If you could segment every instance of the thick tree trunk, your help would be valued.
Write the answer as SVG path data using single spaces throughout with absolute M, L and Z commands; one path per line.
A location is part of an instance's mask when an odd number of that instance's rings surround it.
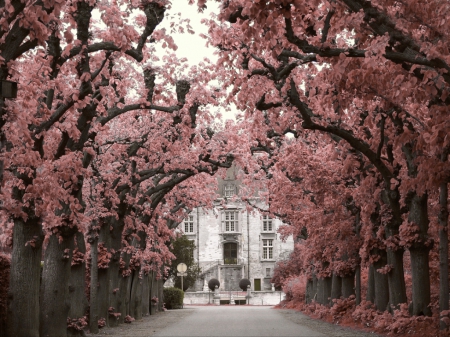
M 440 312 L 449 310 L 449 294 L 450 290 L 449 285 L 449 258 L 448 245 L 449 241 L 448 236 L 448 220 L 449 216 L 448 207 L 448 187 L 447 183 L 440 184 L 440 201 L 439 224 L 439 255 L 440 277 L 439 300 L 439 307 Z M 444 321 L 440 320 L 440 329 L 444 330 L 448 328 L 447 324 Z
M 131 316 L 138 320 L 142 318 L 142 280 L 143 279 L 139 278 L 140 268 L 133 272 L 133 276 L 131 292 L 130 307 Z
M 130 279 L 131 278 L 128 274 L 123 275 L 122 269 L 119 269 L 119 296 L 117 312 L 122 313 L 119 319 L 119 323 L 124 323 L 125 317 L 129 315 L 129 311 L 130 289 L 131 289 L 130 284 L 131 284 Z M 124 265 L 123 270 L 127 270 L 129 266 L 130 258 L 131 256 L 125 252 L 122 252 L 121 254 Z
M 147 317 L 150 313 L 150 303 L 151 301 L 149 283 L 149 274 L 144 274 L 142 278 L 142 315 Z
M 372 264 L 369 265 L 368 274 L 368 282 L 367 289 L 366 300 L 370 302 L 375 303 L 375 285 L 374 272 L 374 268 Z
M 427 210 L 428 208 L 427 202 L 428 198 L 426 194 L 419 196 L 414 194 L 411 201 L 408 220 L 416 224 L 420 228 L 419 237 L 419 241 L 414 243 L 412 247 L 409 249 L 411 258 L 412 290 L 412 302 L 411 315 L 422 315 L 431 316 L 431 310 L 429 306 L 431 300 L 430 291 L 429 255 L 429 251 L 431 247 L 426 245 L 426 242 L 428 238 L 428 223 L 429 223 Z
M 41 293 L 40 332 L 40 337 L 57 337 L 66 336 L 67 332 L 67 320 L 70 307 L 69 296 L 69 285 L 71 264 L 74 238 L 74 233 L 63 233 L 63 235 L 59 234 L 52 234 L 45 252 L 45 256 L 42 277 Z M 63 228 L 63 230 L 74 231 L 71 229 Z M 62 238 L 62 242 L 58 241 Z
M 164 286 L 164 281 L 163 279 L 159 279 L 157 280 L 158 292 L 158 300 L 159 298 L 158 307 L 158 311 L 162 312 L 163 310 L 164 292 L 163 294 Z
M 340 299 L 341 295 L 342 295 L 341 291 L 342 285 L 342 278 L 335 273 L 333 273 L 332 278 L 331 301 L 332 306 L 334 304 L 333 300 L 336 299 Z
M 75 235 L 75 249 L 73 254 L 70 278 L 69 292 L 70 308 L 68 315 L 70 319 L 82 319 L 87 314 L 88 308 L 88 302 L 85 293 L 85 277 L 86 271 L 85 256 L 86 250 L 83 233 L 77 232 Z M 68 336 L 84 336 L 84 331 L 71 328 L 68 331 Z M 83 259 L 82 261 L 78 259 Z
M 39 294 L 43 235 L 41 226 L 37 218 L 29 218 L 26 223 L 21 219 L 14 220 L 13 239 L 13 247 L 11 261 L 8 311 L 7 330 L 10 337 L 39 337 Z
M 89 328 L 91 333 L 96 334 L 99 332 L 98 323 L 99 316 L 98 295 L 98 242 L 98 238 L 92 238 L 91 243 L 91 259 L 90 282 L 90 307 Z
M 117 219 L 111 217 L 108 222 L 113 227 L 110 231 L 110 247 L 107 249 L 111 251 L 111 258 L 108 269 L 109 289 L 109 308 L 113 308 L 114 314 L 110 313 L 108 322 L 110 327 L 118 326 L 120 319 L 122 315 L 120 311 L 121 299 L 119 288 L 120 284 L 120 276 L 119 271 L 120 269 L 121 241 L 124 224 L 121 218 Z
M 157 282 L 156 275 L 157 273 L 154 271 L 152 271 L 150 275 L 150 296 L 151 298 L 155 296 L 158 297 L 159 302 L 161 302 L 164 300 L 163 299 L 159 297 L 158 280 Z M 154 304 L 153 303 L 150 307 L 150 313 L 151 315 L 156 314 L 159 310 L 158 305 Z
M 400 304 L 407 302 L 403 260 L 404 251 L 401 247 L 396 247 L 396 249 L 386 248 L 387 263 L 392 267 L 388 273 L 389 294 L 389 298 L 390 302 L 389 311 L 392 311 L 393 308 L 398 308 Z M 385 228 L 386 232 L 386 238 L 393 237 L 398 237 L 398 228 L 387 225 Z
M 342 277 L 342 297 L 344 298 L 348 298 L 353 295 L 354 297 L 355 293 L 355 273 L 352 273 L 352 274 Z
M 386 266 L 387 262 L 387 256 L 386 251 L 380 249 L 376 252 L 380 257 L 373 265 L 374 289 L 374 300 L 373 302 L 377 310 L 384 311 L 389 310 L 389 287 L 388 276 L 377 271 L 377 270 L 382 268 Z
M 98 312 L 99 320 L 104 319 L 107 326 L 109 325 L 109 312 L 108 312 L 110 300 L 110 290 L 109 267 L 110 263 L 107 260 L 106 254 L 110 251 L 110 241 L 111 237 L 110 235 L 109 224 L 103 224 L 100 230 L 98 244 L 99 251 L 98 260 L 98 291 L 97 295 L 98 301 Z
M 356 267 L 355 276 L 355 295 L 356 305 L 359 305 L 361 302 L 361 265 L 359 265 Z
M 323 305 L 329 305 L 330 303 L 331 294 L 332 278 L 330 277 L 326 277 L 324 278 L 320 278 L 318 279 L 317 288 L 317 302 Z
M 406 290 L 404 274 L 404 266 L 403 261 L 404 249 L 397 245 L 386 247 L 387 264 L 391 267 L 387 275 L 389 287 L 389 310 L 392 314 L 392 309 L 398 309 L 400 304 L 407 302 Z M 384 190 L 382 193 L 382 201 L 390 208 L 392 215 L 390 222 L 384 226 L 385 232 L 385 239 L 390 240 L 394 243 L 399 240 L 399 228 L 403 221 L 400 203 L 400 194 L 398 187 L 393 190 Z

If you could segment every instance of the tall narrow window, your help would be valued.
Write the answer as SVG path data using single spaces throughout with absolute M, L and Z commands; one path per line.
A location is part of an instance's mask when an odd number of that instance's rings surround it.
M 236 211 L 224 211 L 223 217 L 224 231 L 227 232 L 234 232 L 238 230 L 238 212 Z
M 237 244 L 235 243 L 225 243 L 224 246 L 224 264 L 237 264 Z
M 224 196 L 227 197 L 233 197 L 231 196 L 235 195 L 235 186 L 232 184 L 226 184 L 224 187 Z
M 262 219 L 263 223 L 263 231 L 266 232 L 272 232 L 273 230 L 273 223 L 271 218 L 267 215 L 263 215 Z
M 187 233 L 194 233 L 194 217 L 193 215 L 189 215 L 185 218 L 184 223 L 184 232 Z
M 263 259 L 273 259 L 273 239 L 263 239 Z

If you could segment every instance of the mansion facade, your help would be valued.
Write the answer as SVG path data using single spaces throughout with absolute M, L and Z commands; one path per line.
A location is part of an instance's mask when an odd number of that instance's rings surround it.
M 187 291 L 204 291 L 210 279 L 215 278 L 220 281 L 220 291 L 239 291 L 239 281 L 244 278 L 250 280 L 252 291 L 272 290 L 270 282 L 276 262 L 288 258 L 294 247 L 294 240 L 290 238 L 283 242 L 277 230 L 282 223 L 281 221 L 262 214 L 255 209 L 249 212 L 245 203 L 238 198 L 232 199 L 239 191 L 240 184 L 236 177 L 236 168 L 232 167 L 227 172 L 225 179 L 219 178 L 219 198 L 211 211 L 200 208 L 194 209 L 180 225 L 180 230 L 191 240 L 195 243 L 194 257 L 202 271 L 195 285 Z M 263 209 L 264 205 L 256 197 L 253 201 L 259 209 Z

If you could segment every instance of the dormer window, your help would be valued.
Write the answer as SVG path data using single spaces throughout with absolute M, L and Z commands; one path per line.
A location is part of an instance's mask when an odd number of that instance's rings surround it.
M 267 215 L 263 215 L 262 218 L 263 232 L 273 232 L 273 219 L 271 218 Z
M 225 184 L 224 187 L 224 197 L 231 197 L 235 195 L 235 186 L 232 184 Z

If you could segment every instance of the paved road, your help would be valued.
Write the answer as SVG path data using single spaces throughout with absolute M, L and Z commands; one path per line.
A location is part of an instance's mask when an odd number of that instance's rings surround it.
M 310 337 L 329 336 L 298 324 L 284 318 L 277 310 L 262 306 L 208 306 L 202 307 L 195 307 L 194 312 L 188 316 L 158 332 L 153 336 L 305 336 Z

